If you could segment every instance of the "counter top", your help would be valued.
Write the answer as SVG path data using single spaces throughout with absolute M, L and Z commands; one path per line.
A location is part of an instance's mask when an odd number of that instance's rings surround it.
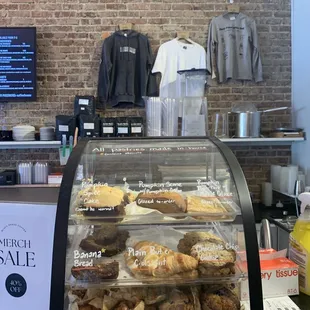
M 308 296 L 304 294 L 301 293 L 299 296 L 295 296 L 291 297 L 292 301 L 302 310 L 309 310 L 310 308 L 310 296 Z
M 281 219 L 284 217 L 283 212 L 286 211 L 288 212 L 288 215 L 292 215 L 294 216 L 296 215 L 295 206 L 294 204 L 287 204 L 282 208 L 278 208 L 274 206 L 272 207 L 265 207 L 264 205 L 260 204 L 253 204 L 254 213 L 255 217 L 256 223 L 260 223 L 262 219 L 267 218 Z

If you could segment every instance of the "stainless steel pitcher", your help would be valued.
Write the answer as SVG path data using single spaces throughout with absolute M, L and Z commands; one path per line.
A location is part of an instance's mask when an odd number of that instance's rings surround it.
M 231 113 L 236 117 L 236 127 L 235 138 L 259 138 L 261 133 L 260 134 L 261 126 L 261 117 L 262 113 L 266 113 L 276 111 L 289 109 L 286 107 L 282 107 L 280 108 L 268 109 L 268 110 L 253 112 L 242 112 L 238 113 L 236 112 Z

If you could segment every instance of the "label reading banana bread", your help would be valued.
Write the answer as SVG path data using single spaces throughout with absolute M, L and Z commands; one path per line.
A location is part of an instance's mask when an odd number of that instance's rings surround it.
M 95 252 L 91 252 L 87 253 L 83 252 L 81 253 L 77 250 L 75 250 L 74 253 L 74 267 L 90 267 L 94 266 L 94 262 L 93 259 L 97 259 L 102 257 L 102 255 L 101 251 Z

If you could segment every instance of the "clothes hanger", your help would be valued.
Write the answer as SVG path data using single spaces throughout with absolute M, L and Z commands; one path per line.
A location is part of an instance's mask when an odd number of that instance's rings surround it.
M 236 4 L 234 4 L 234 0 L 230 0 L 230 4 L 227 5 L 227 13 L 224 15 L 231 13 L 239 14 L 241 10 L 240 7 L 240 5 Z
M 132 30 L 133 28 L 133 24 L 131 23 L 125 23 L 123 24 L 119 24 L 119 30 L 123 31 L 128 30 Z
M 183 40 L 184 40 L 190 44 L 195 44 L 195 42 L 194 41 L 190 39 L 190 36 L 188 31 L 179 31 L 181 32 L 177 32 L 177 34 L 176 38 L 178 41 Z

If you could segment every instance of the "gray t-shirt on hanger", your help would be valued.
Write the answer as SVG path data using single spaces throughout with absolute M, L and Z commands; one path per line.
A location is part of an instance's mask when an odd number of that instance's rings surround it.
M 240 80 L 255 80 L 255 82 L 259 82 L 263 80 L 262 65 L 259 49 L 259 45 L 256 24 L 254 20 L 242 13 L 228 13 L 212 19 L 209 31 L 207 58 L 207 68 L 212 74 L 212 78 L 218 78 L 219 82 L 223 83 L 229 79 Z

